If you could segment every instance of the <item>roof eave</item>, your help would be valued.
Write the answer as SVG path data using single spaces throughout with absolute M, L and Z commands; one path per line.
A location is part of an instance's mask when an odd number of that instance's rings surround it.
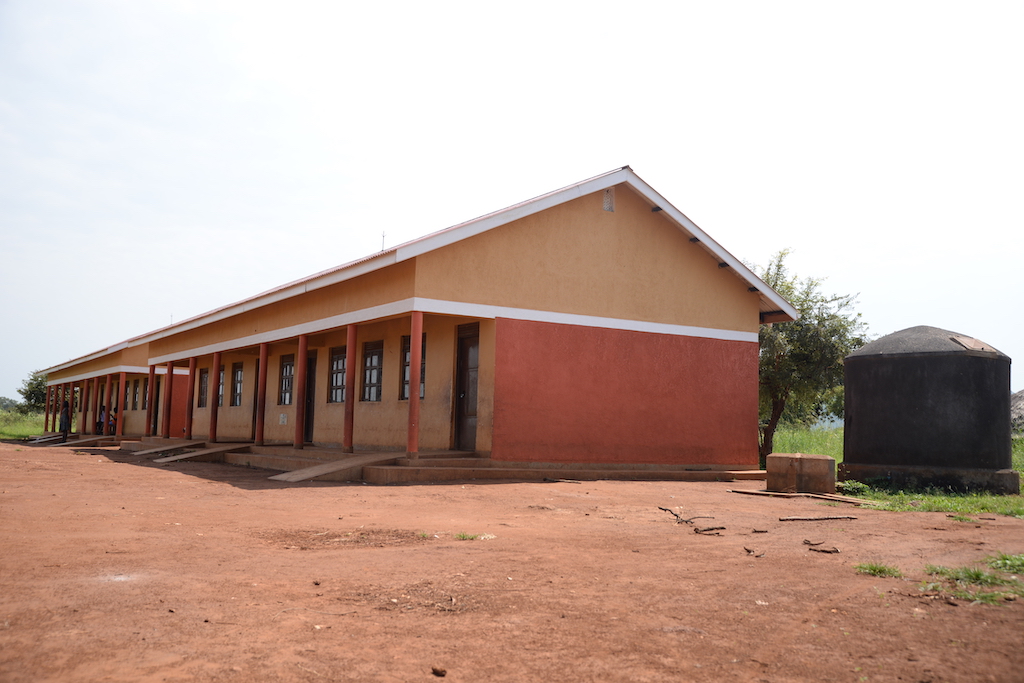
M 410 241 L 384 251 L 311 275 L 232 304 L 227 305 L 127 340 L 121 343 L 50 368 L 46 372 L 55 371 L 109 354 L 127 347 L 153 341 L 353 278 L 449 245 L 577 198 L 622 184 L 628 185 L 661 211 L 703 248 L 718 260 L 720 267 L 727 267 L 748 285 L 748 289 L 759 294 L 761 323 L 790 321 L 799 317 L 799 312 L 785 299 L 645 182 L 628 165 L 471 220 Z

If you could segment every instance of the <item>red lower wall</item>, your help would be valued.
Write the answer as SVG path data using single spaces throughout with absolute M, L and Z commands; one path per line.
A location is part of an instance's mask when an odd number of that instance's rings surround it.
M 758 344 L 505 319 L 497 319 L 492 459 L 520 461 L 735 465 L 757 467 L 758 379 Z

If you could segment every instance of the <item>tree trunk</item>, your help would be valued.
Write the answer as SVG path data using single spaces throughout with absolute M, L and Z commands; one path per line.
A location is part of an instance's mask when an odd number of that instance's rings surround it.
M 786 399 L 774 399 L 772 402 L 772 410 L 768 421 L 762 430 L 759 457 L 760 466 L 762 469 L 766 467 L 766 457 L 773 452 L 774 444 L 774 433 L 780 420 L 785 408 Z

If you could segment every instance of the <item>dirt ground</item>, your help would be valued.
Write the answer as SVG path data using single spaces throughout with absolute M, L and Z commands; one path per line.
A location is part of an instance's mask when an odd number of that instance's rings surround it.
M 0 443 L 0 682 L 57 681 L 458 681 L 1024 681 L 1024 600 L 993 607 L 920 594 L 924 566 L 974 563 L 996 552 L 1024 553 L 1024 520 L 1001 517 L 959 523 L 940 513 L 892 513 L 829 505 L 807 499 L 775 499 L 731 493 L 730 488 L 763 489 L 763 482 L 705 483 L 646 482 L 462 483 L 390 487 L 329 483 L 282 484 L 268 480 L 269 471 L 187 462 L 163 466 L 115 449 L 36 448 Z M 905 580 L 860 576 L 852 566 L 863 561 L 896 565 L 908 576 Z M 658 507 L 669 508 L 701 525 L 726 527 L 718 535 L 700 535 Z M 854 515 L 854 520 L 780 521 L 783 516 Z M 805 540 L 840 549 L 838 554 L 811 552 Z

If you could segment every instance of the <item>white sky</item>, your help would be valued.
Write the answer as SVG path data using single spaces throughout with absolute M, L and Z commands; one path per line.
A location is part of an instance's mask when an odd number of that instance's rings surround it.
M 14 398 L 27 374 L 381 249 L 420 236 L 626 164 L 738 258 L 763 265 L 780 249 L 791 248 L 790 267 L 801 276 L 824 277 L 827 293 L 860 293 L 858 309 L 876 337 L 922 323 L 978 337 L 1014 358 L 1011 389 L 1024 390 L 1024 241 L 1020 208 L 1024 176 L 1024 4 L 1017 2 L 602 2 L 289 2 L 0 0 L 0 395 Z

